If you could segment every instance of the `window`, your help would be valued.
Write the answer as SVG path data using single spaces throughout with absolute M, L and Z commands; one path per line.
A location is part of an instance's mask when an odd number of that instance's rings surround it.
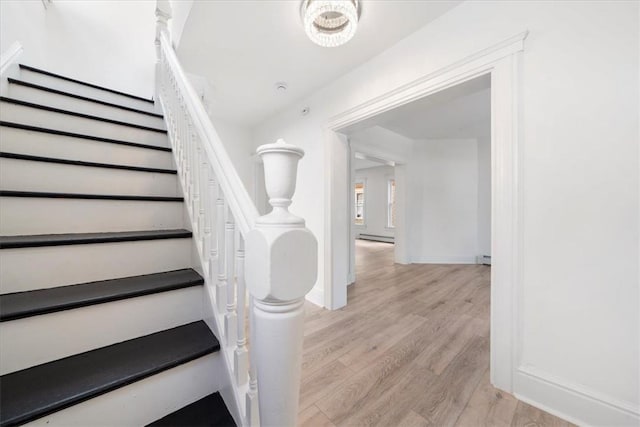
M 395 228 L 396 207 L 395 200 L 395 178 L 389 178 L 387 184 L 387 216 L 387 227 L 391 228 Z
M 364 188 L 365 190 L 364 182 L 355 182 L 355 187 L 354 198 L 355 206 L 354 213 L 355 211 L 355 216 L 354 220 L 356 225 L 364 225 Z

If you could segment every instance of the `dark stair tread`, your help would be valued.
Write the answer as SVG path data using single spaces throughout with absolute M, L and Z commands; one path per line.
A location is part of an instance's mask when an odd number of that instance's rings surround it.
M 1 391 L 0 396 L 0 425 L 5 426 L 25 423 L 105 393 L 219 350 L 219 342 L 203 321 L 192 323 L 72 356 L 5 375 L 0 378 Z
M 76 166 L 95 167 L 110 169 L 128 170 L 132 171 L 171 174 L 177 174 L 177 170 L 170 169 L 156 168 L 124 165 L 74 160 L 47 157 L 24 154 L 5 152 L 0 152 L 0 158 L 5 158 L 19 160 L 32 161 L 70 165 Z
M 103 243 L 166 239 L 181 238 L 187 238 L 192 236 L 191 231 L 180 229 L 175 230 L 160 230 L 92 233 L 57 234 L 37 235 L 0 236 L 0 249 L 21 248 L 66 245 Z
M 149 196 L 127 195 L 122 195 L 71 193 L 43 192 L 28 191 L 8 190 L 0 190 L 0 197 L 40 198 L 80 199 L 97 200 L 108 200 L 131 201 L 148 201 L 171 202 L 182 202 L 184 201 L 183 197 L 161 196 Z
M 227 427 L 237 427 L 220 394 L 216 392 L 205 397 L 160 419 L 148 425 L 148 427 Z
M 95 136 L 71 132 L 64 131 L 19 123 L 4 121 L 0 120 L 0 126 L 9 127 L 24 130 L 63 136 L 94 141 L 109 143 L 140 148 L 171 152 L 171 148 L 138 143 Z
M 111 107 L 159 118 L 163 118 L 162 114 L 147 111 L 105 101 L 60 90 L 26 81 L 13 78 L 8 78 L 8 82 L 15 85 L 27 87 L 56 94 L 59 95 L 90 102 Z
M 20 68 L 57 78 L 90 87 L 102 90 L 120 95 L 134 99 L 144 101 L 150 103 L 154 103 L 154 99 L 149 99 L 135 95 L 108 88 L 91 83 L 79 80 L 64 76 L 30 66 L 23 64 L 19 64 Z
M 174 290 L 203 284 L 204 280 L 198 273 L 191 269 L 183 269 L 172 271 L 136 276 L 71 285 L 52 288 L 12 293 L 0 295 L 0 321 L 13 320 L 70 309 Z
M 100 116 L 92 115 L 45 105 L 2 96 L 0 96 L 0 101 L 9 103 L 52 112 L 77 117 L 113 124 L 124 126 L 155 132 L 167 134 L 167 130 L 148 126 L 111 119 Z

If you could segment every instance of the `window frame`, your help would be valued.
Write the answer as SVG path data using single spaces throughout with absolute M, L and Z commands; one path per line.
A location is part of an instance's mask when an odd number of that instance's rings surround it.
M 386 228 L 391 229 L 395 229 L 395 216 L 392 215 L 392 210 L 396 210 L 396 190 L 397 190 L 394 176 L 386 176 L 387 186 L 387 199 Z M 391 200 L 392 193 L 391 188 L 393 187 L 393 200 Z M 392 217 L 394 221 L 392 222 Z
M 367 219 L 366 210 L 366 203 L 367 195 L 366 197 L 367 187 L 366 178 L 356 178 L 353 185 L 352 189 L 353 193 L 353 206 L 352 204 L 354 210 L 352 218 L 353 223 L 355 227 L 366 227 L 366 217 Z M 362 184 L 362 195 L 363 193 L 362 202 L 362 223 L 360 224 L 356 222 L 357 218 L 358 206 L 356 188 L 357 184 Z

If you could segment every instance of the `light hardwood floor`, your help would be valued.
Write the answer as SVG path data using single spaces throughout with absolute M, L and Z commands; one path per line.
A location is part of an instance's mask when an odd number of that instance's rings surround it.
M 418 426 L 567 426 L 571 424 L 519 401 L 514 397 L 492 387 L 489 382 L 489 323 L 490 267 L 471 265 L 401 265 L 393 263 L 393 245 L 359 240 L 356 245 L 356 283 L 349 287 L 347 308 L 329 312 L 307 302 L 299 424 L 304 427 L 366 425 L 413 427 Z

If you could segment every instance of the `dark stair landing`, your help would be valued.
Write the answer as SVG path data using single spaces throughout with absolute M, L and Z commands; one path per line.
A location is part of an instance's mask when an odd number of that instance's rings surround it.
M 148 427 L 237 427 L 231 415 L 228 411 L 222 398 L 218 392 L 216 392 L 201 399 L 148 425 Z

